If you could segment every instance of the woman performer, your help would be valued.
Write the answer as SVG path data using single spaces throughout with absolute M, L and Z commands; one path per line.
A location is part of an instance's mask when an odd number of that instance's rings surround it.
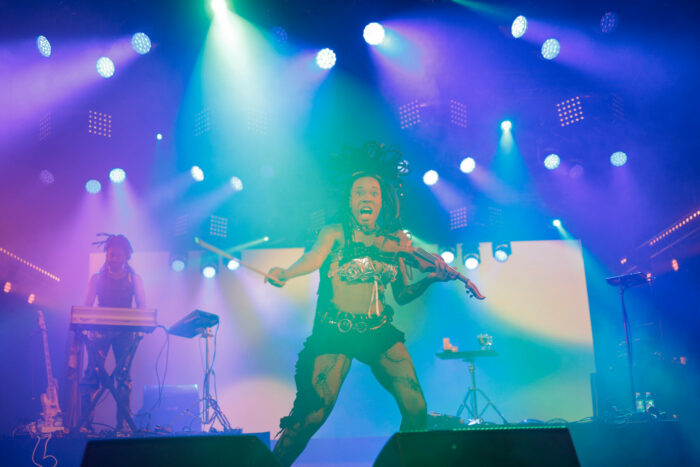
M 456 272 L 449 269 L 440 257 L 436 257 L 434 269 L 427 277 L 413 284 L 408 284 L 405 261 L 399 253 L 411 251 L 411 242 L 400 227 L 398 197 L 399 177 L 408 173 L 408 166 L 396 149 L 369 141 L 361 149 L 345 148 L 337 161 L 349 175 L 341 209 L 341 223 L 325 226 L 320 232 L 314 246 L 289 268 L 271 268 L 268 280 L 273 286 L 282 287 L 290 279 L 321 269 L 316 313 L 313 330 L 298 358 L 295 377 L 297 393 L 291 413 L 281 420 L 281 435 L 273 451 L 282 465 L 291 465 L 330 414 L 353 358 L 368 365 L 379 382 L 395 398 L 402 416 L 401 430 L 425 430 L 427 419 L 426 403 L 411 359 L 404 345 L 404 334 L 391 324 L 393 311 L 385 302 L 385 289 L 390 283 L 396 303 L 403 305 L 417 298 L 433 283 L 455 279 Z

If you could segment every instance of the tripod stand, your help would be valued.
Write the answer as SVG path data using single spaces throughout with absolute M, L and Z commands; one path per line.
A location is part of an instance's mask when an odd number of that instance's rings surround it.
M 484 423 L 482 416 L 489 407 L 495 411 L 505 425 L 508 423 L 506 419 L 486 394 L 483 390 L 477 388 L 475 370 L 475 359 L 479 357 L 498 356 L 497 352 L 493 350 L 481 350 L 477 351 L 451 352 L 438 353 L 437 356 L 442 359 L 461 359 L 469 364 L 468 369 L 471 379 L 471 384 L 461 403 L 457 412 L 456 416 L 460 417 L 465 408 L 469 416 L 469 425 L 479 424 Z M 485 399 L 486 404 L 480 411 L 478 405 L 478 396 L 480 395 Z
M 227 418 L 221 410 L 215 397 L 211 393 L 211 377 L 215 377 L 213 369 L 214 358 L 216 351 L 215 347 L 213 354 L 211 351 L 211 345 L 212 337 L 214 337 L 214 346 L 216 341 L 211 327 L 207 327 L 202 330 L 201 336 L 205 341 L 205 373 L 203 383 L 203 395 L 204 409 L 202 413 L 202 425 L 212 424 L 218 420 L 225 431 L 232 431 L 232 428 Z

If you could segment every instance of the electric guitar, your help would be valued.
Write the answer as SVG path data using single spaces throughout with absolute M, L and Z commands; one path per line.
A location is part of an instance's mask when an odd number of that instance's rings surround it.
M 63 416 L 59 406 L 58 389 L 58 385 L 57 381 L 53 376 L 48 341 L 46 324 L 41 310 L 37 310 L 38 316 L 38 324 L 42 334 L 44 352 L 47 378 L 48 385 L 45 393 L 41 395 L 42 412 L 40 420 L 36 422 L 37 430 L 41 433 L 50 433 L 58 431 L 64 431 L 63 422 Z

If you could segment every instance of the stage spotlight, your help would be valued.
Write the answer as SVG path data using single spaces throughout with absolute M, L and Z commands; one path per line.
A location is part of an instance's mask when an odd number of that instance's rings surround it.
M 480 263 L 480 254 L 476 252 L 471 252 L 464 255 L 464 263 L 465 267 L 469 270 L 473 270 L 477 269 Z
M 211 4 L 211 8 L 213 12 L 217 14 L 226 12 L 228 10 L 228 6 L 226 1 L 224 0 L 212 0 Z
M 557 228 L 560 228 L 562 225 L 562 223 L 560 219 L 555 219 L 552 221 L 552 225 Z
M 511 29 L 512 36 L 515 38 L 520 38 L 524 35 L 527 30 L 528 24 L 527 20 L 524 16 L 520 15 L 521 16 L 516 17 L 512 24 Z
M 277 43 L 282 44 L 287 43 L 288 39 L 288 34 L 287 32 L 283 27 L 279 26 L 274 26 L 270 31 L 271 36 L 274 38 Z
M 44 35 L 39 35 L 36 40 L 37 49 L 41 55 L 47 58 L 51 56 L 51 45 L 48 39 Z
M 8 281 L 6 281 L 3 288 L 4 293 L 8 293 L 11 291 L 12 287 L 12 283 Z
M 438 182 L 439 178 L 439 177 L 438 173 L 434 170 L 428 170 L 423 176 L 423 180 L 426 185 L 430 186 L 434 185 Z
M 160 141 L 161 140 L 163 139 L 163 135 L 161 133 L 157 133 L 156 135 L 156 139 Z
M 501 122 L 500 126 L 502 131 L 510 131 L 512 128 L 512 122 L 509 120 L 505 120 Z
M 54 183 L 55 182 L 55 178 L 53 174 L 53 173 L 48 170 L 44 169 L 39 174 L 39 178 L 42 184 L 46 185 L 50 185 Z
M 27 300 L 27 303 L 32 304 L 35 302 L 36 297 L 34 293 L 30 293 Z
M 131 43 L 132 47 L 137 54 L 143 55 L 147 54 L 151 49 L 152 44 L 150 39 L 146 33 L 138 32 L 133 35 L 131 39 Z
M 187 265 L 187 253 L 171 253 L 170 258 L 170 266 L 173 271 L 177 272 L 181 272 L 186 269 Z
M 100 192 L 102 187 L 100 182 L 94 179 L 91 179 L 86 182 L 85 187 L 86 191 L 91 194 L 96 194 Z
M 240 262 L 236 259 L 231 259 L 227 260 L 227 269 L 233 271 L 237 270 L 240 266 Z
M 382 25 L 376 22 L 372 22 L 367 25 L 364 29 L 363 34 L 364 39 L 368 44 L 373 45 L 378 45 L 382 43 L 385 37 L 385 31 Z
M 118 184 L 123 183 L 126 177 L 126 174 L 124 170 L 120 168 L 113 168 L 109 173 L 109 177 L 112 182 Z
M 190 173 L 192 177 L 196 182 L 200 182 L 204 180 L 204 173 L 202 169 L 198 166 L 194 165 L 190 170 Z
M 218 268 L 218 257 L 207 256 L 203 256 L 201 260 L 200 269 L 201 273 L 205 278 L 210 279 L 216 276 Z
M 236 193 L 243 190 L 243 185 L 242 181 L 239 177 L 235 176 L 232 176 L 229 183 Z
M 600 21 L 600 27 L 602 32 L 607 34 L 615 31 L 618 25 L 618 15 L 614 12 L 606 12 L 602 17 Z
M 454 261 L 456 257 L 455 249 L 453 248 L 441 248 L 440 251 L 440 255 L 445 262 L 449 265 L 451 265 Z
M 460 168 L 461 172 L 466 173 L 472 173 L 476 166 L 476 163 L 474 159 L 470 157 L 466 157 L 468 158 L 463 159 L 461 163 L 460 164 Z
M 552 60 L 558 56 L 561 49 L 560 44 L 558 40 L 553 38 L 549 38 L 542 44 L 541 51 L 542 57 L 548 60 Z
M 493 243 L 493 255 L 496 260 L 501 263 L 506 262 L 511 254 L 511 247 L 510 242 L 502 242 L 498 243 Z
M 617 167 L 621 167 L 627 163 L 628 157 L 626 153 L 621 151 L 618 151 L 613 153 L 610 157 L 610 162 L 613 166 Z
M 214 266 L 210 265 L 207 265 L 202 268 L 201 272 L 204 277 L 208 279 L 214 278 L 216 276 L 217 270 Z
M 317 53 L 316 58 L 316 62 L 318 66 L 322 69 L 331 69 L 335 65 L 336 61 L 336 56 L 333 50 L 329 48 L 324 48 Z
M 96 64 L 96 68 L 99 75 L 104 78 L 109 78 L 113 76 L 115 72 L 115 67 L 113 62 L 110 58 L 106 57 L 102 57 L 97 60 Z
M 544 166 L 549 170 L 554 170 L 560 166 L 561 161 L 560 157 L 556 154 L 552 153 L 545 157 L 544 162 Z

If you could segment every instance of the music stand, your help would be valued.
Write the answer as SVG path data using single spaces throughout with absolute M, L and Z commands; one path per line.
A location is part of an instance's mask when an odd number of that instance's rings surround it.
M 628 357 L 628 365 L 629 369 L 632 409 L 635 410 L 636 398 L 636 389 L 634 377 L 631 328 L 626 308 L 624 298 L 624 291 L 630 288 L 649 283 L 655 278 L 651 275 L 640 272 L 630 274 L 610 277 L 606 278 L 606 282 L 612 286 L 619 287 L 620 296 L 622 308 L 623 324 Z
M 483 390 L 477 388 L 476 384 L 475 367 L 475 359 L 479 357 L 493 357 L 498 356 L 497 351 L 488 349 L 490 350 L 484 350 L 455 352 L 447 351 L 435 354 L 437 357 L 444 360 L 456 359 L 460 359 L 469 364 L 468 369 L 471 376 L 471 386 L 467 391 L 462 402 L 459 407 L 456 416 L 459 417 L 465 408 L 470 416 L 469 421 L 469 425 L 479 424 L 484 423 L 482 416 L 486 410 L 490 407 L 498 414 L 504 424 L 508 423 L 506 419 L 486 394 Z M 486 404 L 480 412 L 478 408 L 478 397 L 479 393 L 486 400 Z

